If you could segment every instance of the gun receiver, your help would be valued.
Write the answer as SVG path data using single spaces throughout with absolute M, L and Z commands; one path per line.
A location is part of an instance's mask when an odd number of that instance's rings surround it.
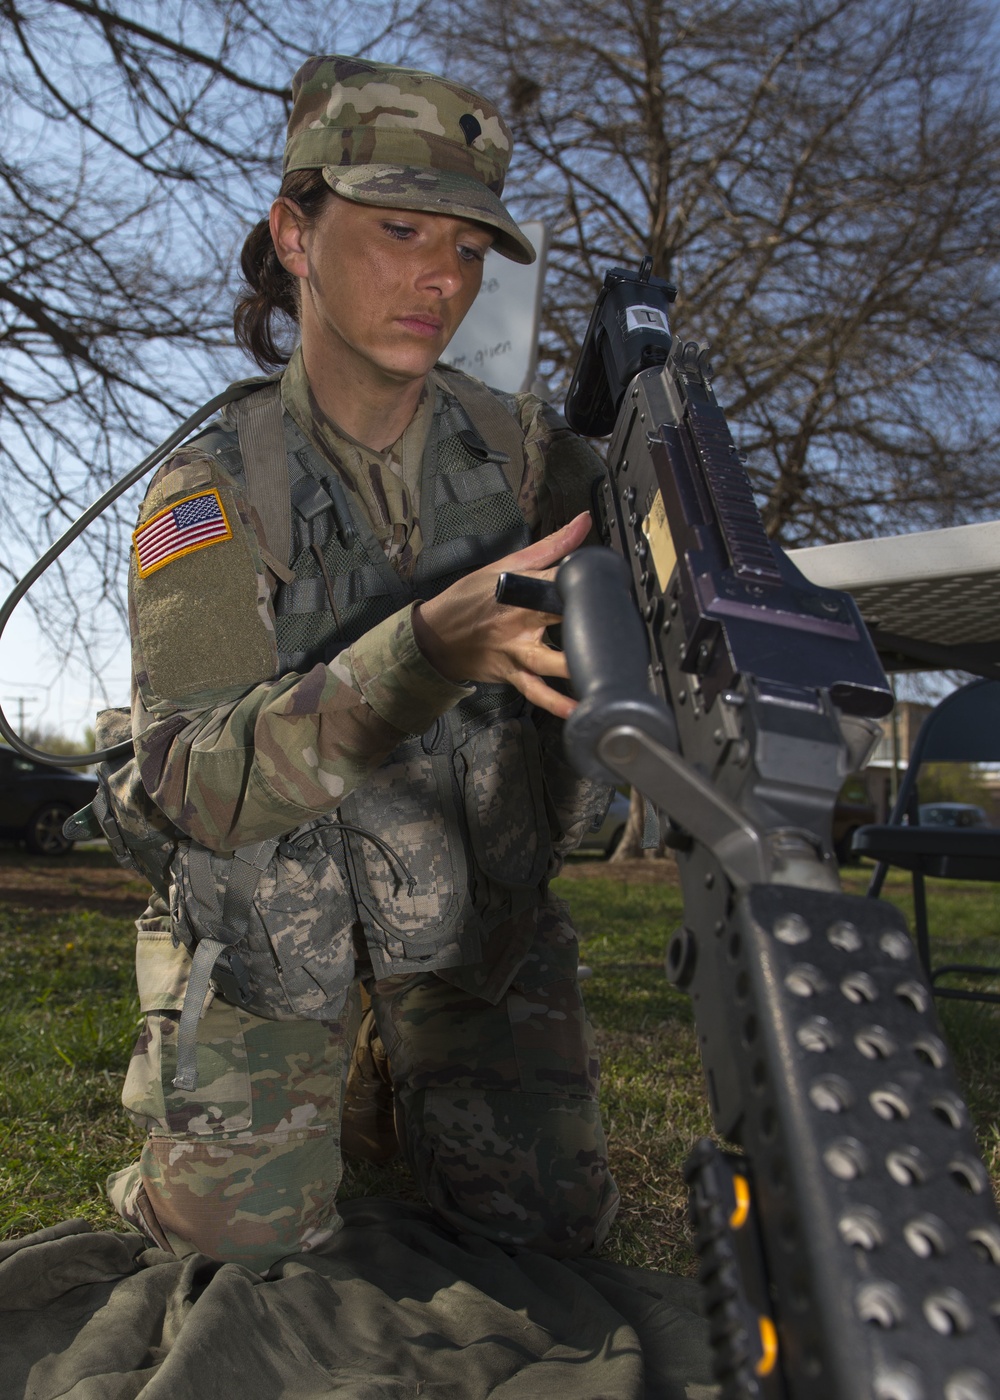
M 865 763 L 892 695 L 858 611 L 848 595 L 812 586 L 766 536 L 745 468 L 712 390 L 706 352 L 672 338 L 667 313 L 674 289 L 650 276 L 648 259 L 637 274 L 615 268 L 598 299 L 568 400 L 567 419 L 581 433 L 612 431 L 604 490 L 610 550 L 581 550 L 561 567 L 556 586 L 565 604 L 563 638 L 580 704 L 566 727 L 567 748 L 579 768 L 636 785 L 666 818 L 681 872 L 686 920 L 667 950 L 668 976 L 691 994 L 713 1122 L 745 1154 L 741 1160 L 700 1143 L 686 1169 L 719 1375 L 725 1400 L 1000 1400 L 1000 1222 L 924 977 L 901 915 L 890 904 L 843 894 L 831 846 L 832 812 L 843 778 Z

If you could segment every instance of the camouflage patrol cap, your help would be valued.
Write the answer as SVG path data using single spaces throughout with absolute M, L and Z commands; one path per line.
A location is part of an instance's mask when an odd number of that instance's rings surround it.
M 511 132 L 493 104 L 464 87 L 425 72 L 339 55 L 310 57 L 293 78 L 293 100 L 284 158 L 284 172 L 318 167 L 334 192 L 357 203 L 446 214 L 490 226 L 498 252 L 519 263 L 533 263 L 536 253 L 500 200 L 512 148 Z

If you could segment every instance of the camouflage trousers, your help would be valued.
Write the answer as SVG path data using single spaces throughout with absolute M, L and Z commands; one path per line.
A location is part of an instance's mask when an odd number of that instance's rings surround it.
M 494 1006 L 428 973 L 368 982 L 373 1015 L 388 1059 L 400 1146 L 427 1200 L 447 1224 L 502 1244 L 568 1258 L 600 1245 L 619 1205 L 597 1102 L 598 1060 L 576 977 L 577 938 L 557 905 L 540 910 L 535 944 L 504 997 Z M 262 1272 L 284 1255 L 319 1247 L 341 1227 L 335 1198 L 342 1173 L 341 1127 L 347 1072 L 363 1018 L 358 984 L 339 1023 L 264 1020 L 216 999 L 201 1018 L 198 1049 L 199 1089 L 189 1093 L 172 1088 L 186 955 L 162 931 L 140 929 L 140 981 L 162 1005 L 149 1006 L 122 1093 L 126 1110 L 148 1133 L 138 1162 L 108 1179 L 109 1198 L 126 1221 L 178 1256 L 199 1251 Z

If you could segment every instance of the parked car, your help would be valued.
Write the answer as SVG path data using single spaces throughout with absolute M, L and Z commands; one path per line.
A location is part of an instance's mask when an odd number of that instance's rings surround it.
M 874 824 L 878 818 L 876 809 L 864 780 L 859 776 L 851 776 L 844 784 L 838 796 L 834 812 L 832 834 L 834 851 L 840 865 L 849 864 L 855 859 L 851 847 L 855 831 L 862 826 Z
M 622 837 L 629 814 L 630 798 L 616 792 L 613 797 L 605 819 L 597 830 L 587 832 L 579 848 L 582 851 L 598 851 L 609 857 L 613 853 Z
M 990 824 L 985 811 L 981 807 L 971 804 L 945 801 L 941 802 L 920 804 L 918 809 L 920 825 L 944 826 L 956 828 L 985 827 Z
M 97 791 L 97 779 L 92 775 L 32 762 L 6 746 L 0 746 L 0 837 L 23 840 L 31 853 L 49 856 L 65 855 L 74 844 L 63 835 L 62 828 L 66 819 L 89 802 Z

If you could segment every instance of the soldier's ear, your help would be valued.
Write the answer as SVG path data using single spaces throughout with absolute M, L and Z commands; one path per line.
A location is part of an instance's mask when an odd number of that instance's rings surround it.
M 269 224 L 272 239 L 278 259 L 291 275 L 300 278 L 306 277 L 308 269 L 305 242 L 306 220 L 300 208 L 291 200 L 285 197 L 278 197 L 270 207 Z

